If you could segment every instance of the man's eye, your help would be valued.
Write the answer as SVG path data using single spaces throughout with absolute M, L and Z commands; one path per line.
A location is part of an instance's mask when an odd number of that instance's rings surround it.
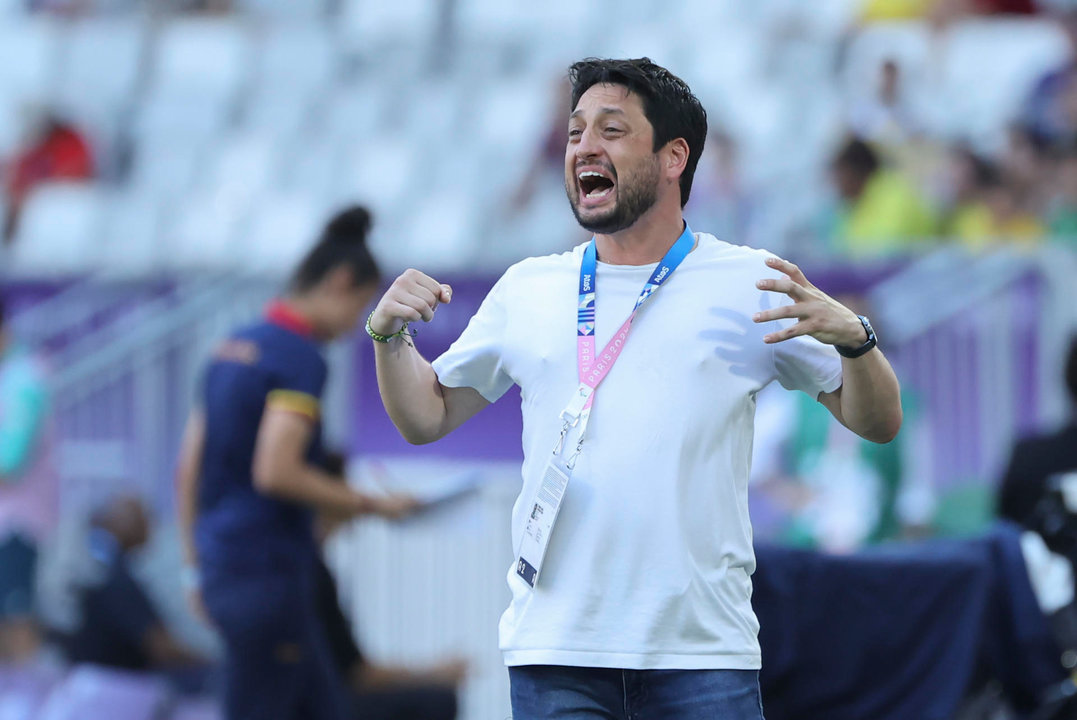
M 578 129 L 570 129 L 568 133 L 569 137 L 576 137 L 582 134 L 582 130 Z

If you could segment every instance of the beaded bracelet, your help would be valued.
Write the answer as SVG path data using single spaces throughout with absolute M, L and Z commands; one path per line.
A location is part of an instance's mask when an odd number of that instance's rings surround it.
M 390 335 L 383 335 L 374 331 L 371 325 L 371 320 L 374 313 L 371 312 L 366 321 L 365 328 L 368 335 L 375 341 L 381 343 L 389 343 L 393 338 L 400 337 L 405 338 L 405 342 L 407 342 L 406 338 L 410 338 L 414 335 L 408 332 L 409 323 L 405 322 L 401 328 L 396 332 Z

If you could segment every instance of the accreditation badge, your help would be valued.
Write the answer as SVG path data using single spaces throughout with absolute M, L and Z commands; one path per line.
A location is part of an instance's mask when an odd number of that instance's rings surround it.
M 545 554 L 570 476 L 571 471 L 562 461 L 560 455 L 553 455 L 548 461 L 539 487 L 531 504 L 526 521 L 516 564 L 516 572 L 530 587 L 534 588 L 538 580 Z

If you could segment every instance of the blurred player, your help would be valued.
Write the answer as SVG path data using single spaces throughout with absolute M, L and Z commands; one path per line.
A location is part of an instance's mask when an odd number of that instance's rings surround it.
M 812 286 L 796 266 L 766 252 L 735 246 L 689 228 L 682 217 L 707 130 L 705 111 L 685 83 L 649 60 L 591 60 L 572 66 L 572 109 L 566 123 L 565 188 L 578 223 L 596 236 L 571 252 L 522 261 L 505 272 L 454 345 L 431 365 L 405 336 L 407 322 L 431 320 L 438 304 L 451 300 L 451 288 L 414 269 L 403 273 L 380 300 L 366 327 L 374 341 L 382 400 L 399 431 L 411 442 L 431 442 L 448 434 L 515 384 L 521 386 L 524 435 L 523 489 L 512 514 L 513 564 L 507 576 L 513 597 L 500 625 L 500 642 L 509 671 L 514 720 L 605 718 L 623 720 L 760 720 L 758 623 L 750 603 L 754 559 L 747 505 L 755 394 L 773 380 L 816 397 L 844 425 L 874 442 L 889 442 L 902 423 L 898 383 L 867 321 Z
M 315 583 L 318 551 L 313 534 L 313 510 L 351 517 L 368 513 L 397 518 L 413 509 L 415 501 L 403 496 L 365 496 L 330 478 L 321 469 L 320 402 L 328 371 L 318 345 L 353 330 L 361 313 L 378 288 L 379 270 L 365 243 L 371 220 L 366 210 L 356 207 L 335 216 L 295 273 L 286 299 L 271 304 L 263 321 L 240 330 L 219 345 L 205 374 L 200 407 L 188 422 L 178 472 L 179 510 L 189 574 L 197 567 L 205 611 L 223 636 L 226 650 L 226 709 L 229 720 L 332 720 L 349 716 L 345 698 L 315 611 Z
M 50 462 L 47 377 L 42 364 L 29 350 L 20 344 L 5 323 L 3 301 L 0 297 L 0 663 L 29 661 L 38 651 L 40 635 L 35 615 L 35 588 L 39 543 L 45 540 L 54 528 L 58 504 L 55 473 Z

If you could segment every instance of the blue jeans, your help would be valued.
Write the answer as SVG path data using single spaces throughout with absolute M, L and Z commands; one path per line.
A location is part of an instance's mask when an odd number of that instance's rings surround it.
M 553 666 L 519 666 L 509 668 L 513 720 L 763 720 L 757 670 L 630 670 Z

